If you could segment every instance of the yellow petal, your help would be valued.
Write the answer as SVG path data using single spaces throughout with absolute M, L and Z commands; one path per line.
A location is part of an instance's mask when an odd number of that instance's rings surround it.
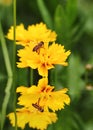
M 65 104 L 69 105 L 70 104 L 70 97 L 67 94 L 65 94 L 66 91 L 64 91 L 64 89 L 52 93 L 51 91 L 50 98 L 47 100 L 47 103 L 46 103 L 48 107 L 50 108 L 51 110 L 53 110 L 53 111 L 58 111 L 58 110 L 64 109 Z M 65 89 L 66 90 L 66 89 Z
M 47 112 L 49 111 L 45 112 L 31 111 L 31 110 L 23 108 L 19 109 L 17 109 L 17 114 L 16 112 L 17 118 L 17 126 L 22 128 L 23 129 L 24 129 L 26 124 L 28 123 L 29 125 L 29 127 L 36 128 L 42 130 L 46 129 L 48 125 L 56 122 L 57 118 L 56 114 L 52 112 Z M 9 113 L 7 117 L 9 117 L 10 121 L 10 122 L 14 127 L 15 125 L 15 118 L 14 113 Z
M 16 28 L 16 42 L 17 40 L 16 44 L 19 44 L 23 46 L 27 46 L 28 45 L 32 42 L 34 42 L 38 43 L 42 41 L 45 42 L 51 42 L 56 40 L 57 34 L 53 31 L 52 31 L 46 27 L 46 25 L 42 23 L 38 23 L 40 24 L 33 25 L 29 25 L 27 29 L 25 29 L 23 24 L 17 25 Z M 12 26 L 9 30 L 7 36 L 8 39 L 13 40 L 13 33 L 14 27 Z

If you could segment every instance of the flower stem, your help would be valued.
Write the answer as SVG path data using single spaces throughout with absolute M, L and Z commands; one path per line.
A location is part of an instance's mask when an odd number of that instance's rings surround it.
M 13 82 L 12 77 L 9 77 L 7 81 L 6 87 L 5 90 L 5 95 L 2 106 L 1 117 L 2 121 L 1 119 L 1 130 L 3 130 L 4 125 L 6 117 L 6 111 L 9 100 L 10 96 L 10 92 L 12 84 L 12 80 Z
M 32 70 L 29 66 L 27 69 L 28 69 L 28 86 L 31 87 L 29 86 L 33 85 L 33 68 Z
M 1 119 L 1 130 L 3 130 L 4 125 L 6 116 L 6 112 L 7 106 L 10 96 L 10 91 L 12 84 L 12 70 L 9 57 L 8 50 L 7 49 L 5 40 L 2 27 L 1 22 L 0 23 L 0 35 L 1 45 L 3 53 L 5 64 L 8 76 L 8 79 L 7 84 L 5 90 L 5 95 L 2 106 L 1 117 L 2 121 Z
M 30 77 L 31 82 L 31 85 L 33 85 L 33 69 L 30 69 L 31 79 Z
M 14 39 L 13 52 L 13 82 L 14 96 L 14 108 L 15 122 L 15 130 L 17 130 L 17 121 L 16 108 L 16 0 L 14 0 L 13 3 L 13 11 L 14 25 L 14 30 L 13 35 L 14 33 Z
M 9 57 L 8 50 L 7 49 L 5 40 L 2 27 L 1 22 L 0 23 L 0 37 L 2 49 L 5 63 L 6 68 L 8 76 L 8 77 L 12 77 L 12 70 Z

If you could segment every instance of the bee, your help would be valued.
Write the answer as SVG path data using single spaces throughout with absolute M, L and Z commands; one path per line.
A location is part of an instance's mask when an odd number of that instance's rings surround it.
M 36 45 L 33 49 L 33 51 L 39 52 L 38 51 L 42 46 L 43 48 L 44 42 L 42 41 Z
M 44 109 L 36 103 L 34 103 L 36 104 L 32 103 L 32 106 L 39 110 L 40 112 L 44 112 Z

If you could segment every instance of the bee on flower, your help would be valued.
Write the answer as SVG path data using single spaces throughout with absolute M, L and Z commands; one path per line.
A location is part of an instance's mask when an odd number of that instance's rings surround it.
M 64 108 L 65 104 L 69 105 L 68 104 L 70 103 L 70 99 L 68 95 L 65 93 L 69 90 L 66 88 L 62 89 L 58 91 L 54 91 L 54 86 L 52 86 L 48 85 L 48 80 L 47 78 L 44 78 L 40 79 L 37 86 L 33 85 L 32 86 L 28 88 L 23 86 L 18 87 L 17 89 L 17 93 L 20 93 L 21 94 L 19 98 L 18 99 L 18 104 L 27 107 L 27 108 L 32 106 L 33 108 L 33 105 L 35 109 L 36 107 L 37 111 L 39 107 L 43 109 L 41 110 L 44 111 L 48 110 L 48 108 L 52 110 L 52 111 L 56 111 Z
M 39 52 L 37 51 L 39 51 L 42 46 L 43 48 L 44 42 L 42 41 L 36 45 L 33 49 L 33 51 Z
M 44 130 L 48 128 L 47 127 L 48 125 L 56 122 L 57 121 L 57 117 L 56 113 L 52 112 L 47 112 L 49 111 L 43 112 L 41 112 L 36 109 L 35 111 L 33 106 L 33 110 L 32 108 L 27 108 L 23 107 L 19 109 L 16 109 L 17 122 L 17 126 L 21 128 L 23 130 L 27 124 L 28 124 L 30 128 L 36 128 L 40 130 Z M 6 116 L 9 118 L 10 122 L 12 125 L 13 126 L 15 126 L 15 117 L 13 112 L 11 113 L 10 113 Z
M 67 66 L 69 64 L 66 61 L 69 55 L 70 55 L 70 51 L 65 51 L 64 46 L 61 45 L 56 43 L 55 42 L 50 45 L 48 44 L 50 43 L 44 43 L 43 41 L 38 44 L 39 45 L 34 46 L 34 42 L 33 44 L 29 44 L 28 46 L 25 46 L 25 48 L 19 50 L 18 53 L 19 58 L 19 62 L 17 62 L 17 66 L 20 68 L 31 67 L 33 69 L 38 69 L 38 71 L 39 75 L 44 76 L 48 76 L 48 70 L 52 69 L 53 67 L 54 69 L 54 65 L 58 64 L 63 66 Z M 38 52 L 40 53 L 35 53 Z
M 18 99 L 18 104 L 23 107 L 19 108 L 21 109 L 16 109 L 17 119 L 17 125 L 23 129 L 24 129 L 26 124 L 30 125 L 29 126 L 29 127 L 36 128 L 41 130 L 45 130 L 49 124 L 50 124 L 57 121 L 57 116 L 55 112 L 56 111 L 63 109 L 67 103 L 68 106 L 70 102 L 70 99 L 68 95 L 65 93 L 69 90 L 66 88 L 56 91 L 54 91 L 54 86 L 52 86 L 48 85 L 48 80 L 47 78 L 43 78 L 41 79 L 40 79 L 37 86 L 33 85 L 32 86 L 28 88 L 23 86 L 18 87 L 16 91 L 21 94 Z M 14 113 L 9 113 L 8 116 L 10 120 L 12 125 L 15 126 L 15 118 Z

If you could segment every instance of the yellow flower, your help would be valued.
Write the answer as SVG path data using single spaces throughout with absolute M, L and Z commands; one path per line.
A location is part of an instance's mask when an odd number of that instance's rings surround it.
M 54 43 L 49 46 L 48 47 L 48 43 L 44 43 L 44 46 L 40 48 L 39 47 L 39 52 L 35 51 L 33 51 L 34 45 L 35 44 L 28 44 L 30 45 L 25 47 L 25 48 L 18 51 L 18 55 L 20 58 L 17 66 L 21 68 L 28 67 L 30 67 L 34 69 L 38 69 L 39 74 L 42 76 L 48 76 L 48 70 L 54 68 L 54 65 L 57 64 L 65 66 L 69 65 L 68 64 L 66 61 L 67 57 L 70 55 L 70 51 L 65 52 L 64 46 Z
M 39 109 L 37 108 L 41 109 L 41 111 L 48 111 L 48 108 L 55 112 L 55 111 L 59 110 L 64 109 L 65 104 L 69 105 L 70 101 L 70 99 L 68 95 L 65 93 L 69 90 L 66 88 L 62 89 L 58 91 L 54 91 L 54 86 L 52 86 L 48 85 L 48 80 L 47 78 L 43 78 L 39 80 L 38 86 L 34 86 L 30 87 L 29 88 L 25 87 L 22 86 L 17 88 L 17 92 L 20 92 L 21 94 L 21 95 L 18 99 L 19 102 L 17 103 L 20 105 L 22 105 L 28 108 L 29 107 L 33 107 L 37 109 Z
M 21 24 L 17 26 L 16 27 L 16 40 L 17 42 L 15 43 L 20 44 L 24 46 L 27 45 L 32 42 L 38 43 L 42 41 L 45 42 L 52 42 L 56 40 L 56 38 L 57 34 L 53 31 L 52 31 L 49 29 L 47 29 L 46 25 L 42 23 L 39 24 L 27 26 L 29 27 L 26 29 L 25 29 L 23 24 Z M 13 31 L 14 27 L 12 26 L 9 30 L 8 35 L 7 33 L 7 38 L 11 40 L 13 40 Z
M 57 117 L 55 113 L 46 111 L 47 112 L 39 112 L 39 111 L 26 108 L 22 107 L 24 108 L 19 109 L 18 108 L 16 113 L 17 117 L 17 126 L 22 128 L 23 129 L 24 129 L 26 124 L 30 125 L 29 126 L 29 127 L 36 128 L 41 130 L 45 130 L 49 124 L 52 124 L 54 122 L 55 123 L 57 119 Z M 14 113 L 9 113 L 7 117 L 9 117 L 10 121 L 13 126 L 15 126 L 15 118 Z

